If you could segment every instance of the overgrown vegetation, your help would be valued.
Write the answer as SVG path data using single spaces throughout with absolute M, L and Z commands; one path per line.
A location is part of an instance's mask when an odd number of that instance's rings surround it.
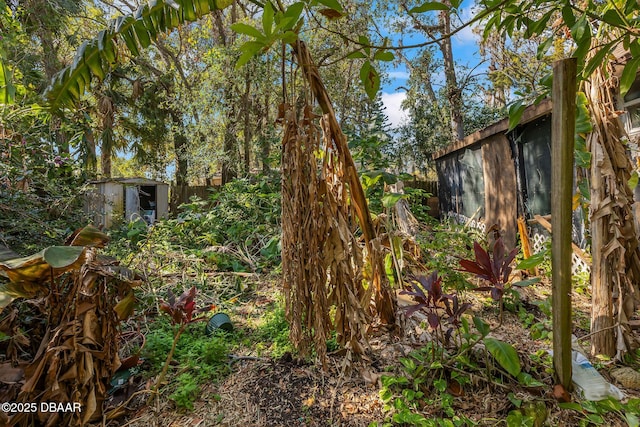
M 28 134 L 16 134 L 10 139 L 0 138 L 0 243 L 23 255 L 57 244 L 76 229 L 86 222 L 82 211 L 83 193 L 77 189 L 82 187 L 84 177 L 78 175 L 78 162 L 69 156 L 56 155 L 51 146 L 40 139 L 41 135 L 33 131 Z M 46 120 L 42 116 L 38 120 Z M 0 116 L 0 130 L 2 120 Z
M 148 261 L 150 256 L 156 260 L 152 265 L 162 269 L 163 273 L 178 271 L 190 260 L 198 260 L 200 271 L 212 271 L 259 272 L 264 270 L 271 271 L 280 265 L 280 196 L 278 179 L 274 174 L 245 179 L 239 179 L 211 192 L 208 200 L 192 199 L 189 203 L 181 204 L 176 218 L 158 222 L 153 228 L 149 228 L 141 221 L 125 224 L 111 233 L 115 243 L 111 249 L 114 254 L 121 254 L 127 261 L 134 264 Z
M 624 136 L 613 92 L 630 93 L 640 67 L 636 0 L 589 2 L 578 6 L 559 0 L 481 1 L 473 14 L 462 1 L 376 2 L 353 0 L 252 1 L 185 0 L 131 3 L 0 0 L 0 270 L 5 288 L 27 298 L 9 304 L 0 317 L 1 377 L 5 401 L 83 399 L 83 413 L 0 414 L 0 423 L 83 425 L 95 418 L 117 419 L 134 403 L 166 397 L 180 410 L 192 410 L 201 390 L 222 381 L 241 362 L 295 363 L 296 370 L 312 359 L 298 359 L 297 348 L 344 375 L 356 362 L 387 371 L 362 374 L 379 386 L 384 409 L 381 424 L 459 426 L 486 422 L 533 426 L 553 423 L 552 414 L 570 417 L 556 425 L 605 425 L 612 421 L 638 426 L 639 400 L 587 402 L 554 390 L 550 355 L 552 329 L 548 280 L 519 280 L 512 264 L 550 276 L 550 248 L 524 260 L 476 230 L 429 218 L 423 190 L 392 191 L 403 170 L 431 175 L 430 154 L 510 111 L 509 128 L 516 126 L 528 102 L 548 95 L 550 61 L 576 55 L 586 94 L 578 97 L 577 149 L 580 201 L 591 217 L 595 266 L 614 265 L 597 282 L 623 304 L 594 307 L 592 323 L 585 311 L 576 316 L 575 332 L 612 357 L 614 340 L 624 348 L 631 342 L 626 322 L 638 313 L 631 302 L 640 276 L 637 230 L 631 227 L 633 191 L 639 177 L 625 153 L 631 145 Z M 86 180 L 126 173 L 174 181 L 177 186 L 214 181 L 216 171 L 224 184 L 202 200 L 193 198 L 152 227 L 141 221 L 118 224 L 107 252 L 143 277 L 96 251 L 91 237 L 73 246 L 50 247 L 84 223 L 81 201 Z M 402 63 L 410 73 L 403 89 L 410 123 L 392 130 L 384 117 L 385 64 Z M 481 55 L 490 62 L 486 78 L 454 60 L 451 37 L 474 23 L 484 27 Z M 408 200 L 419 222 L 417 243 L 394 228 L 394 206 Z M 503 401 L 490 420 L 468 414 L 465 398 L 482 390 L 486 399 L 496 396 Z M 396 290 L 416 303 L 407 309 L 411 336 L 385 334 L 396 324 Z M 236 326 L 234 332 L 207 334 L 204 325 L 213 310 L 228 312 Z M 388 337 L 378 346 L 399 351 L 384 358 L 374 352 L 367 338 Z M 314 394 L 303 401 L 304 416 L 290 421 L 312 423 Z M 589 276 L 575 275 L 576 295 L 590 294 Z M 629 51 L 619 73 L 611 68 L 612 52 Z M 637 352 L 630 346 L 617 359 L 638 368 Z M 120 341 L 132 336 L 139 340 L 125 359 Z M 405 36 L 421 38 L 407 57 Z M 317 375 L 312 387 L 338 387 Z M 608 372 L 615 362 L 605 357 L 596 366 Z M 118 408 L 102 406 L 117 393 Z M 97 230 L 87 229 L 103 244 L 107 239 Z M 125 369 L 122 384 L 109 388 Z M 441 73 L 445 84 L 432 80 Z

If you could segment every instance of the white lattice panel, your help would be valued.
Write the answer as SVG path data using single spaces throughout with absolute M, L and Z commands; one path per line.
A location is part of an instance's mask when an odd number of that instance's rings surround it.
M 471 228 L 478 229 L 484 233 L 486 230 L 486 226 L 484 222 L 479 220 L 471 219 L 463 215 L 453 212 L 447 212 L 447 216 L 452 219 L 459 224 L 467 224 Z
M 572 274 L 574 275 L 578 273 L 590 272 L 590 267 L 580 256 L 575 253 L 572 253 Z M 545 243 L 549 240 L 548 236 L 534 232 L 532 238 L 533 242 L 532 242 L 534 253 L 536 253 L 544 249 Z
M 548 239 L 548 237 L 544 235 L 536 233 L 534 233 L 532 237 L 532 242 L 534 254 L 535 253 L 539 252 L 544 249 L 544 246 Z
M 572 274 L 574 275 L 578 273 L 584 273 L 582 272 L 589 273 L 590 271 L 590 266 L 580 257 L 575 253 L 572 253 Z

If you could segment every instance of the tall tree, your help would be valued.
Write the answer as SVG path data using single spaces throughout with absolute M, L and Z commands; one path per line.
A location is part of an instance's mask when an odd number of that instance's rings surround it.
M 417 30 L 434 43 L 440 52 L 445 79 L 445 92 L 448 103 L 450 134 L 450 140 L 458 140 L 464 138 L 464 121 L 462 107 L 462 93 L 464 88 L 460 84 L 460 79 L 456 71 L 456 63 L 453 53 L 452 39 L 451 35 L 453 30 L 452 19 L 453 8 L 450 1 L 446 0 L 438 9 L 436 18 L 424 13 L 434 11 L 432 7 L 419 6 L 411 7 L 406 2 L 402 2 L 402 6 L 411 20 L 413 28 Z M 424 58 L 433 56 L 425 56 Z

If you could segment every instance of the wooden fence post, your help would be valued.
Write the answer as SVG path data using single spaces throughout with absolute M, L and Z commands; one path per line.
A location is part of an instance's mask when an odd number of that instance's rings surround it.
M 572 390 L 571 338 L 572 322 L 571 290 L 572 234 L 572 208 L 574 165 L 574 148 L 576 105 L 576 78 L 577 62 L 575 57 L 554 62 L 553 67 L 553 77 L 552 100 L 553 104 L 552 123 L 552 142 L 551 153 L 552 178 L 551 219 L 553 231 L 552 238 L 552 303 L 553 325 L 553 361 L 558 381 L 568 391 Z

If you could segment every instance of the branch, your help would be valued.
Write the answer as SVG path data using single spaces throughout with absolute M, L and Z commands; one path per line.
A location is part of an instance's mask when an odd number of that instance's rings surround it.
M 163 41 L 159 37 L 156 42 L 156 46 L 157 46 L 160 52 L 166 60 L 167 55 L 171 59 L 177 70 L 184 84 L 188 91 L 191 91 L 191 87 L 188 81 L 180 63 L 176 55 L 172 52 L 165 46 Z
M 472 19 L 466 23 L 464 23 L 459 27 L 447 33 L 440 35 L 442 36 L 425 42 L 408 45 L 403 45 L 393 46 L 370 44 L 364 44 L 357 40 L 338 31 L 332 30 L 324 26 L 315 15 L 311 15 L 320 28 L 332 34 L 336 35 L 349 42 L 362 47 L 363 48 L 368 48 L 384 50 L 395 50 L 393 51 L 421 48 L 437 44 L 453 36 L 467 27 L 475 23 L 480 21 L 492 13 L 493 13 L 509 2 L 511 0 L 502 0 L 500 3 L 479 13 Z

